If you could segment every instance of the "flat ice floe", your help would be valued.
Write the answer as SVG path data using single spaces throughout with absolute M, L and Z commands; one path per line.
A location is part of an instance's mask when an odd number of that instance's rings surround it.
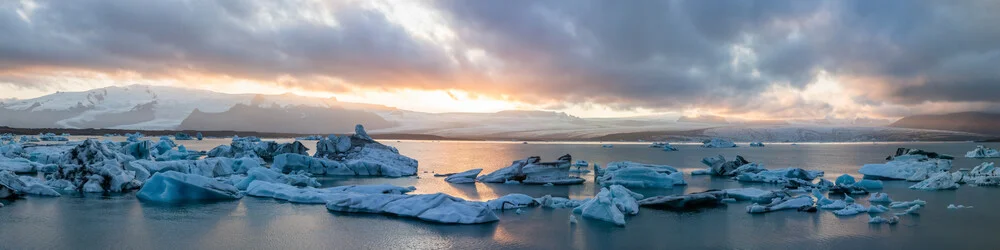
M 204 201 L 227 200 L 239 199 L 243 196 L 236 187 L 218 181 L 212 178 L 194 174 L 188 174 L 172 171 L 154 174 L 142 187 L 136 195 L 139 200 L 147 201 L 169 203 L 198 202 Z
M 554 162 L 541 162 L 540 157 L 534 156 L 521 160 L 514 161 L 510 166 L 500 169 L 486 175 L 481 175 L 476 178 L 477 181 L 487 183 L 505 183 L 512 182 L 528 184 L 537 184 L 539 185 L 551 183 L 555 185 L 581 184 L 586 180 L 581 178 L 569 175 L 572 158 L 570 155 L 564 155 Z
M 473 224 L 493 222 L 499 220 L 493 210 L 488 207 L 486 203 L 468 201 L 445 194 L 440 193 L 434 194 L 409 195 L 391 194 L 368 194 L 348 192 L 344 192 L 331 195 L 331 201 L 326 204 L 327 210 L 343 212 L 379 213 L 392 214 L 407 217 L 412 217 L 427 221 L 443 223 L 460 224 Z
M 888 158 L 889 161 L 883 164 L 866 164 L 858 170 L 868 178 L 919 181 L 923 181 L 933 174 L 948 171 L 951 167 L 953 157 L 925 151 L 914 149 L 899 148 L 894 156 Z
M 309 187 L 301 188 L 281 183 L 276 183 L 261 181 L 252 181 L 246 190 L 247 195 L 255 197 L 263 197 L 283 200 L 294 203 L 315 204 L 325 204 L 337 198 L 336 194 L 348 192 L 351 193 L 374 194 L 405 194 L 414 191 L 415 187 L 403 187 L 391 185 L 362 185 L 342 186 L 326 188 L 317 188 Z
M 625 161 L 608 163 L 607 168 L 599 171 L 596 178 L 599 183 L 603 186 L 620 185 L 631 188 L 671 188 L 676 185 L 686 185 L 682 172 L 670 166 L 638 163 L 634 162 Z

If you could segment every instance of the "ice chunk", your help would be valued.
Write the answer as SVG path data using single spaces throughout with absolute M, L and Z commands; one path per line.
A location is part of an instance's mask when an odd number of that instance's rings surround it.
M 406 194 L 416 189 L 413 187 L 402 187 L 391 185 L 363 185 L 341 186 L 321 189 L 309 187 L 301 188 L 295 187 L 287 184 L 266 182 L 257 180 L 250 183 L 247 189 L 247 195 L 258 197 L 265 197 L 288 201 L 293 203 L 316 204 L 325 204 L 335 199 L 335 194 L 348 192 L 353 193 L 376 194 Z
M 618 185 L 634 188 L 671 188 L 675 185 L 687 185 L 683 178 L 683 174 L 672 167 L 664 165 L 655 165 L 631 162 L 625 162 L 613 162 L 608 164 L 606 169 L 597 178 L 598 182 L 603 186 Z
M 635 193 L 620 185 L 612 185 L 612 186 L 604 188 L 592 199 L 587 201 L 575 208 L 573 212 L 581 215 L 585 218 L 595 219 L 613 223 L 619 226 L 623 226 L 626 224 L 625 219 L 625 215 L 634 215 L 638 213 L 639 207 L 637 200 L 643 198 L 642 194 Z
M 892 201 L 887 193 L 883 193 L 877 192 L 876 193 L 872 193 L 869 197 L 869 202 L 874 203 L 890 203 L 894 202 Z
M 871 205 L 868 209 L 867 213 L 883 213 L 888 211 L 890 209 L 882 205 Z
M 973 150 L 966 153 L 965 157 L 970 158 L 1000 158 L 1000 151 L 979 145 Z
M 739 167 L 736 171 L 741 173 L 736 178 L 736 180 L 746 182 L 757 182 L 768 183 L 785 184 L 799 180 L 807 182 L 824 175 L 824 171 L 806 170 L 799 168 L 789 168 L 770 170 L 757 171 L 756 169 L 753 171 L 743 171 L 742 168 L 747 168 L 753 165 L 753 163 Z
M 0 170 L 0 199 L 10 199 L 19 197 L 24 194 L 23 191 L 26 187 L 24 182 L 19 179 L 13 172 L 4 170 Z
M 822 209 L 834 210 L 838 210 L 846 208 L 848 205 L 847 201 L 841 200 L 834 200 L 833 202 L 828 204 L 822 205 L 819 207 Z
M 169 203 L 175 203 L 239 199 L 243 196 L 234 186 L 219 182 L 211 178 L 199 175 L 168 171 L 170 172 L 157 173 L 150 177 L 135 196 L 139 199 L 145 201 Z
M 589 166 L 589 163 L 587 161 L 581 160 L 577 160 L 573 165 L 573 166 L 578 167 L 585 167 Z
M 520 208 L 525 207 L 536 206 L 540 204 L 533 198 L 527 195 L 514 193 L 516 194 L 509 194 L 496 199 L 487 201 L 487 205 L 492 209 L 497 210 L 502 210 Z
M 207 158 L 200 160 L 188 160 L 166 161 L 158 162 L 145 160 L 133 161 L 127 164 L 137 168 L 141 167 L 150 173 L 173 171 L 184 173 L 201 175 L 207 177 L 214 177 L 227 176 L 239 173 L 246 173 L 249 169 L 261 167 L 261 163 L 256 158 L 242 158 L 238 159 L 224 158 Z
M 953 157 L 946 155 L 941 155 L 936 153 L 913 149 L 899 148 L 895 156 L 889 157 L 889 162 L 882 164 L 866 164 L 859 169 L 859 172 L 867 177 L 874 178 L 903 180 L 920 181 L 926 179 L 929 175 L 946 171 L 950 169 Z
M 858 204 L 849 204 L 851 205 L 847 205 L 845 208 L 838 210 L 832 212 L 836 215 L 843 216 L 844 216 L 857 215 L 855 214 L 863 213 L 868 211 L 869 210 L 862 205 Z
M 901 213 L 897 213 L 894 215 L 900 216 L 908 214 L 918 214 L 918 211 L 924 207 L 924 205 L 918 204 L 917 204 L 908 208 L 908 209 Z
M 579 184 L 585 182 L 582 178 L 571 176 L 569 174 L 571 159 L 571 155 L 564 155 L 554 162 L 541 162 L 540 157 L 534 156 L 521 160 L 514 161 L 510 166 L 497 170 L 489 174 L 477 177 L 477 181 L 489 183 L 506 183 L 512 181 L 528 184 L 540 184 L 552 183 L 556 185 Z
M 39 137 L 41 141 L 69 141 L 68 138 L 60 136 L 58 136 L 53 133 L 47 133 L 45 134 L 39 136 Z
M 721 155 L 710 157 L 703 158 L 702 163 L 710 167 L 711 173 L 718 176 L 736 176 L 743 173 L 758 173 L 766 170 L 763 166 L 756 163 L 752 163 L 746 160 L 741 156 L 737 155 L 735 160 L 731 161 L 726 161 L 725 157 Z
M 764 147 L 765 145 L 761 142 L 751 142 L 750 145 L 750 147 Z
M 46 165 L 30 161 L 24 158 L 13 158 L 13 159 L 0 156 L 0 171 L 5 170 L 11 171 L 17 173 L 32 173 L 37 172 L 42 169 Z
M 845 197 L 844 201 L 848 203 L 854 203 L 855 201 L 855 199 L 853 197 L 849 196 L 845 196 Z
M 704 141 L 702 146 L 708 148 L 728 148 L 737 147 L 737 145 L 732 141 L 727 139 L 717 138 L 712 138 L 712 139 Z
M 849 175 L 845 174 L 842 175 L 836 178 L 835 184 L 838 185 L 850 185 L 856 183 L 856 182 L 855 178 Z
M 786 194 L 778 192 L 771 191 L 767 191 L 756 188 L 735 188 L 733 189 L 728 189 L 724 190 L 727 194 L 728 197 L 734 198 L 738 200 L 748 200 L 754 202 L 770 202 L 775 198 L 788 196 Z
M 875 180 L 863 179 L 853 184 L 853 186 L 863 188 L 867 190 L 878 190 L 883 188 L 883 182 L 879 180 Z
M 814 189 L 812 190 L 812 194 L 817 200 L 817 205 L 818 205 L 822 208 L 823 205 L 827 205 L 836 202 L 832 200 L 823 195 L 819 189 Z
M 755 203 L 747 207 L 747 213 L 764 213 L 782 210 L 791 209 L 798 209 L 802 207 L 812 206 L 814 205 L 813 200 L 811 197 L 804 195 L 795 197 L 774 198 L 771 203 L 766 205 L 762 205 Z
M 660 148 L 664 151 L 677 151 L 677 149 L 673 147 L 673 146 L 666 142 L 655 142 L 648 147 L 653 148 Z
M 915 205 L 926 205 L 926 202 L 918 199 L 913 201 L 899 202 L 892 202 L 889 206 L 889 207 L 894 208 L 902 208 L 911 207 Z
M 659 196 L 647 198 L 638 201 L 638 204 L 643 207 L 647 207 L 655 209 L 668 210 L 676 210 L 680 211 L 716 207 L 722 204 L 722 200 L 727 197 L 725 191 L 709 191 L 707 192 L 695 193 L 683 195 L 679 195 Z
M 466 171 L 452 174 L 448 174 L 445 180 L 450 183 L 454 183 L 458 184 L 465 183 L 474 183 L 476 178 L 482 170 L 481 168 L 479 169 L 473 169 Z
M 952 210 L 959 209 L 969 209 L 974 207 L 972 206 L 967 206 L 961 205 L 949 204 L 947 207 L 947 209 L 954 209 Z
M 712 169 L 708 168 L 710 169 L 703 169 L 695 170 L 691 172 L 691 175 L 711 175 L 712 173 Z
M 180 133 L 176 133 L 174 137 L 174 140 L 193 140 L 192 136 L 182 132 L 178 132 Z
M 572 224 L 577 224 L 578 222 L 577 217 L 576 219 L 575 215 L 571 214 L 569 218 L 569 223 Z M 1 206 L 0 206 L 0 207 L 3 207 Z M 0 204 L 1 205 L 3 204 Z
M 443 223 L 473 224 L 493 222 L 498 220 L 496 214 L 484 202 L 471 202 L 441 193 L 416 195 L 378 194 L 365 194 L 346 192 L 332 195 L 331 200 L 326 206 L 329 210 L 343 212 L 385 213 L 408 217 L 414 217 L 422 220 Z
M 543 207 L 552 208 L 573 208 L 577 207 L 591 199 L 577 200 L 572 200 L 567 198 L 557 197 L 552 197 L 551 195 L 547 195 L 534 200 Z
M 892 216 L 887 219 L 880 216 L 873 216 L 875 217 L 870 217 L 869 223 L 872 224 L 888 224 L 892 225 L 897 224 L 900 220 L 898 216 Z
M 20 191 L 25 194 L 45 196 L 53 196 L 57 197 L 62 195 L 51 187 L 45 184 L 44 181 L 38 178 L 29 176 L 19 176 L 19 180 L 24 184 L 24 188 Z
M 305 155 L 288 153 L 276 156 L 271 168 L 284 173 L 289 173 L 297 171 L 304 171 L 316 175 L 351 176 L 375 176 L 394 177 L 411 176 L 417 174 L 416 162 L 387 160 L 383 161 L 354 160 L 344 161 L 338 161 L 321 158 L 310 157 Z M 406 157 L 399 155 L 397 154 L 398 157 Z
M 284 184 L 296 186 L 307 186 L 318 187 L 319 183 L 313 178 L 304 175 L 300 173 L 292 174 L 282 174 L 267 168 L 260 167 L 256 168 L 253 168 L 247 171 L 247 177 L 234 184 L 239 190 L 246 190 L 252 182 L 259 181 Z
M 909 187 L 911 189 L 924 190 L 928 191 L 939 190 L 944 190 L 957 189 L 958 185 L 950 173 L 944 172 L 936 173 L 925 180 L 918 183 Z

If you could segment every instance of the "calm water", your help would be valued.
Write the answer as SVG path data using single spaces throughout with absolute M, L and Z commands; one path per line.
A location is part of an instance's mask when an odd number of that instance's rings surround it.
M 0 210 L 0 249 L 217 249 L 221 248 L 356 249 L 625 249 L 696 248 L 817 249 L 861 247 L 916 248 L 983 248 L 995 244 L 1000 214 L 992 212 L 1000 208 L 1000 189 L 963 186 L 959 190 L 933 192 L 909 190 L 906 181 L 887 181 L 885 191 L 895 200 L 923 199 L 929 203 L 919 216 L 903 216 L 900 225 L 867 225 L 868 215 L 838 217 L 827 211 L 808 213 L 787 211 L 758 215 L 745 214 L 746 202 L 698 212 L 681 213 L 644 209 L 624 227 L 582 218 L 574 225 L 567 223 L 571 209 L 530 208 L 519 214 L 510 211 L 500 214 L 500 222 L 480 225 L 444 225 L 384 215 L 333 213 L 318 205 L 300 205 L 268 199 L 247 197 L 237 201 L 173 206 L 153 205 L 138 202 L 133 193 L 109 197 L 69 195 L 57 198 L 30 197 L 5 204 Z M 771 144 L 765 148 L 704 149 L 694 145 L 675 145 L 680 151 L 668 152 L 647 148 L 645 144 L 619 144 L 612 148 L 602 148 L 599 144 L 463 142 L 383 141 L 420 162 L 420 177 L 398 178 L 320 178 L 324 186 L 384 183 L 417 187 L 417 193 L 442 192 L 472 200 L 486 200 L 511 193 L 523 193 L 536 197 L 546 195 L 580 198 L 592 197 L 600 189 L 590 180 L 584 185 L 553 187 L 494 184 L 448 184 L 431 173 L 457 172 L 473 168 L 485 168 L 484 173 L 509 165 L 511 161 L 536 154 L 549 161 L 567 152 L 577 159 L 603 164 L 622 160 L 671 165 L 688 171 L 703 168 L 699 161 L 704 157 L 721 154 L 730 159 L 739 153 L 751 161 L 763 163 L 769 168 L 796 167 L 824 170 L 830 181 L 843 172 L 858 177 L 857 170 L 862 164 L 881 162 L 898 147 L 912 147 L 960 156 L 977 144 L 971 143 L 800 144 L 794 145 Z M 647 196 L 696 192 L 702 190 L 754 186 L 768 189 L 778 186 L 741 184 L 728 179 L 686 175 L 689 186 L 665 190 L 632 189 Z M 182 141 L 189 149 L 208 150 L 229 140 L 209 139 L 205 141 Z M 953 168 L 971 168 L 982 161 L 958 157 Z M 973 205 L 975 209 L 947 210 L 947 204 Z M 865 197 L 856 200 L 868 206 Z M 999 144 L 985 144 L 996 149 Z

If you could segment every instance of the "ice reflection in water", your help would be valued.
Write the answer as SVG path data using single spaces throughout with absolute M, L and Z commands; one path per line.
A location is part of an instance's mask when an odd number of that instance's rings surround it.
M 138 202 L 132 193 L 107 197 L 68 195 L 58 198 L 31 197 L 13 202 L 3 201 L 7 206 L 0 209 L 0 249 L 105 249 L 109 248 L 172 249 L 267 248 L 316 249 L 437 249 L 441 248 L 482 249 L 500 248 L 531 249 L 742 248 L 814 248 L 834 245 L 846 247 L 933 248 L 974 248 L 992 244 L 1000 215 L 993 212 L 1000 204 L 993 199 L 1000 191 L 992 188 L 964 187 L 956 191 L 931 192 L 908 190 L 908 182 L 886 182 L 886 191 L 896 200 L 924 199 L 929 203 L 919 217 L 907 216 L 896 226 L 874 226 L 867 224 L 868 215 L 838 217 L 828 212 L 810 214 L 791 211 L 757 215 L 745 214 L 746 203 L 731 204 L 727 207 L 687 213 L 677 213 L 644 209 L 624 227 L 616 227 L 607 223 L 580 218 L 577 225 L 568 224 L 570 209 L 526 209 L 519 215 L 511 211 L 500 213 L 501 222 L 481 225 L 444 225 L 385 215 L 332 213 L 320 205 L 303 205 L 250 197 L 235 201 L 177 206 L 156 205 Z M 729 158 L 739 154 L 770 168 L 795 167 L 823 169 L 831 180 L 843 172 L 858 177 L 857 168 L 864 163 L 880 162 L 897 147 L 913 147 L 960 156 L 977 144 L 971 143 L 833 144 L 768 145 L 764 148 L 703 149 L 693 145 L 678 144 L 679 152 L 667 152 L 646 148 L 645 144 L 617 145 L 613 148 L 601 148 L 599 144 L 384 141 L 420 161 L 419 177 L 395 178 L 320 177 L 323 186 L 384 183 L 417 187 L 417 193 L 443 193 L 474 200 L 485 200 L 511 193 L 524 193 L 536 197 L 549 194 L 577 199 L 592 197 L 600 188 L 593 183 L 592 172 L 582 176 L 589 181 L 584 185 L 551 187 L 496 184 L 450 184 L 432 175 L 481 168 L 487 173 L 509 165 L 513 161 L 537 154 L 547 161 L 568 153 L 579 159 L 603 165 L 610 161 L 627 160 L 676 166 L 686 172 L 702 168 L 700 158 L 721 154 Z M 648 196 L 740 187 L 778 188 L 772 185 L 739 183 L 723 178 L 686 176 L 689 185 L 670 189 L 637 189 L 633 190 Z M 177 141 L 193 150 L 208 150 L 218 145 L 230 143 L 228 139 L 207 139 L 203 141 Z M 960 158 L 954 162 L 955 168 L 971 168 L 983 160 Z M 973 209 L 954 211 L 944 209 L 951 203 L 977 206 Z M 306 147 L 314 147 L 315 142 L 305 142 Z M 868 206 L 863 197 L 857 201 Z

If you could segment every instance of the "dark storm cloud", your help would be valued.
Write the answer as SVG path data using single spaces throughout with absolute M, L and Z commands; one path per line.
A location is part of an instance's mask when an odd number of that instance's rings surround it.
M 333 76 L 356 82 L 386 82 L 415 75 L 442 77 L 451 70 L 446 57 L 433 46 L 414 39 L 400 26 L 390 23 L 381 12 L 344 5 L 332 18 L 337 22 L 337 27 L 301 20 L 302 10 L 281 1 L 240 1 L 222 0 L 200 1 L 122 1 L 82 0 L 78 1 L 39 1 L 42 7 L 30 14 L 30 22 L 22 20 L 16 12 L 16 3 L 5 3 L 0 12 L 0 31 L 6 39 L 0 39 L 0 69 L 32 67 L 61 67 L 100 70 L 127 69 L 155 76 L 179 70 L 271 80 L 283 75 L 301 76 L 320 75 Z M 254 15 L 268 13 L 274 22 Z

